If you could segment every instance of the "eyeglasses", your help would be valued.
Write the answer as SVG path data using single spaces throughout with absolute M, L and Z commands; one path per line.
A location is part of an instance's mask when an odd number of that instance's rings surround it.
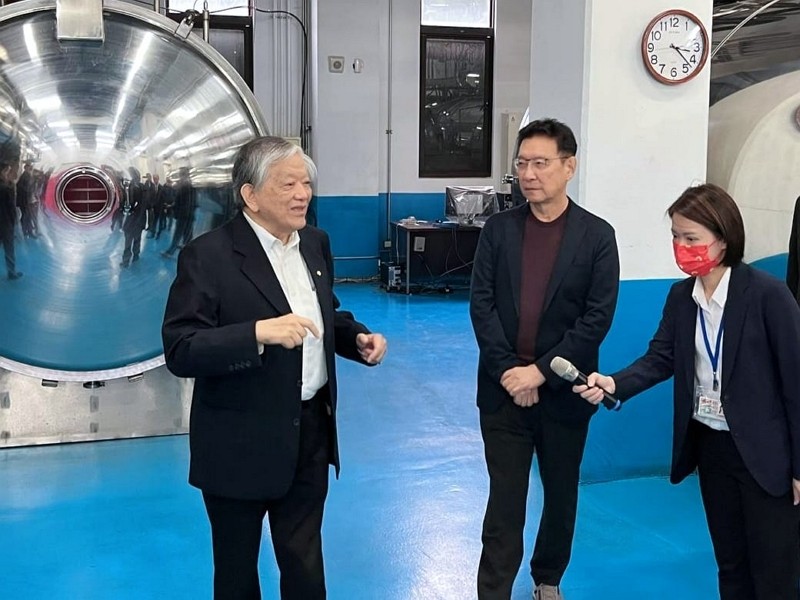
M 541 171 L 547 168 L 553 160 L 563 160 L 571 157 L 567 156 L 560 156 L 558 157 L 546 158 L 542 157 L 530 159 L 526 159 L 516 158 L 513 160 L 513 164 L 517 171 L 523 172 L 530 167 L 535 171 Z

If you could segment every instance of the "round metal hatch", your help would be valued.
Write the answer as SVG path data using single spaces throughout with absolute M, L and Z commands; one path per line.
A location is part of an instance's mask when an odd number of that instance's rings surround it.
M 89 167 L 79 167 L 63 175 L 56 188 L 56 204 L 64 215 L 78 223 L 94 223 L 102 219 L 119 206 L 120 199 L 115 192 L 115 187 L 110 177 L 100 170 Z
M 101 379 L 133 374 L 163 364 L 160 328 L 167 291 L 174 276 L 177 251 L 185 241 L 228 220 L 234 206 L 229 181 L 233 158 L 240 144 L 269 131 L 248 88 L 222 57 L 195 34 L 185 39 L 175 33 L 177 24 L 154 12 L 113 0 L 103 2 L 103 42 L 58 41 L 55 0 L 31 0 L 0 8 L 0 163 L 11 163 L 21 222 L 17 222 L 15 241 L 16 269 L 24 275 L 10 281 L 0 269 L 0 309 L 4 318 L 0 343 L 0 367 L 51 379 Z M 176 198 L 189 197 L 190 207 L 176 208 Z

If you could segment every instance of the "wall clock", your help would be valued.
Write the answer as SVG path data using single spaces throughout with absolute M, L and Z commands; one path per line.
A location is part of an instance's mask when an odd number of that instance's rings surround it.
M 673 9 L 662 12 L 652 19 L 645 29 L 642 38 L 642 56 L 646 67 L 651 76 L 661 83 L 671 85 L 685 83 L 699 74 L 706 62 L 709 54 L 709 37 L 706 29 L 698 17 L 688 11 L 677 9 Z

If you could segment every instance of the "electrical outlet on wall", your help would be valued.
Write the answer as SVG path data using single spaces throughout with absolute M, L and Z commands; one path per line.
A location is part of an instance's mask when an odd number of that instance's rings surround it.
M 420 236 L 415 236 L 413 243 L 413 250 L 416 252 L 425 252 L 425 238 Z
M 333 73 L 343 73 L 344 71 L 345 60 L 343 56 L 328 56 L 329 71 Z

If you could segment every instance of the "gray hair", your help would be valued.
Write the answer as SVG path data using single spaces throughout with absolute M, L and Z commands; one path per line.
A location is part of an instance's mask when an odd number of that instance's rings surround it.
M 242 146 L 237 153 L 232 170 L 232 181 L 235 200 L 238 205 L 242 205 L 243 201 L 240 192 L 242 185 L 249 184 L 256 188 L 260 187 L 269 177 L 270 168 L 276 163 L 299 154 L 305 162 L 309 178 L 314 181 L 317 175 L 317 168 L 311 158 L 306 155 L 300 147 L 280 137 L 268 136 L 263 136 L 254 139 Z

